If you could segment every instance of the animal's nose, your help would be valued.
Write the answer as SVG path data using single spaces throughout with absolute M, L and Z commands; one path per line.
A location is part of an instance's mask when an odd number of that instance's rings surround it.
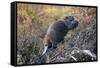
M 77 22 L 76 20 L 72 22 L 72 26 L 73 24 L 75 28 L 76 27 L 78 26 L 78 20 Z
M 80 24 L 78 23 L 80 22 L 76 21 L 76 25 Z

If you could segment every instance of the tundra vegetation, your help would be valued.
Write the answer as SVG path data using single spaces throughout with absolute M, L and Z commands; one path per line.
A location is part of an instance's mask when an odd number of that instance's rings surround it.
M 26 4 L 18 3 L 17 6 L 17 63 L 18 65 L 27 64 L 35 64 L 35 62 L 40 64 L 43 63 L 48 63 L 63 62 L 67 62 L 82 61 L 86 61 L 97 60 L 95 59 L 90 59 L 91 56 L 96 57 L 97 53 L 96 47 L 97 49 L 96 36 L 96 8 L 90 7 L 83 7 L 65 6 L 47 5 L 42 5 L 30 4 Z M 44 47 L 43 43 L 43 39 L 45 35 L 47 30 L 50 25 L 51 24 L 59 20 L 64 20 L 62 19 L 66 16 L 73 16 L 79 21 L 79 25 L 76 29 L 72 30 L 66 34 L 65 39 L 64 38 L 65 42 L 62 44 L 58 44 L 59 46 L 53 51 L 51 51 L 45 55 L 42 59 L 36 59 L 37 55 L 43 51 L 43 47 Z M 89 54 L 87 57 L 87 52 Z M 68 56 L 71 55 L 70 57 Z M 84 54 L 85 52 L 86 54 Z M 84 57 L 85 55 L 85 59 Z M 93 55 L 90 55 L 91 54 Z

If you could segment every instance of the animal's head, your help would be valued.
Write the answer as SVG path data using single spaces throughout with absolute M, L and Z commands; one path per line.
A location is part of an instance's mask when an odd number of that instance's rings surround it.
M 75 17 L 71 16 L 67 16 L 64 18 L 64 22 L 68 29 L 70 30 L 76 28 L 78 25 L 78 21 L 73 18 Z

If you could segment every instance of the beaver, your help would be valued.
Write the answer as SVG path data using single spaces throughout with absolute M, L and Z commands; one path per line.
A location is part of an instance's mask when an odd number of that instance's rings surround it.
M 56 22 L 50 25 L 43 40 L 44 48 L 42 55 L 45 54 L 48 49 L 53 48 L 53 49 L 57 48 L 57 44 L 65 40 L 64 39 L 64 38 L 68 31 L 69 31 L 76 28 L 77 27 L 79 22 L 76 20 L 75 19 L 73 16 L 67 16 L 62 20 L 56 21 Z

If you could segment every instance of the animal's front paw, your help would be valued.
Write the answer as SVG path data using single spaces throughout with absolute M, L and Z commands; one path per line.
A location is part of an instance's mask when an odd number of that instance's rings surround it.
M 52 45 L 50 45 L 49 44 L 48 49 L 52 48 Z
M 55 49 L 58 47 L 56 46 L 51 47 L 54 49 Z
M 57 47 L 58 46 L 54 46 L 49 49 L 48 50 L 52 51 L 56 49 Z

